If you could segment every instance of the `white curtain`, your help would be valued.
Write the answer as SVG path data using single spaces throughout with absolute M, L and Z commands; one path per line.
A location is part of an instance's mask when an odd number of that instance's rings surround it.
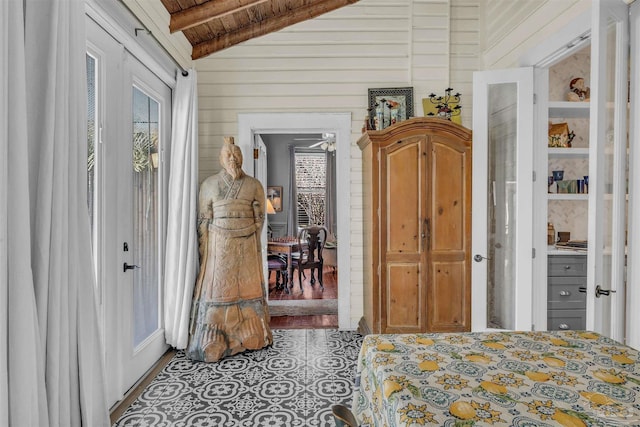
M 0 1 L 0 202 L 0 426 L 48 426 L 47 403 L 45 392 L 44 357 L 41 347 L 31 266 L 29 178 L 27 138 L 28 125 L 27 121 L 24 34 L 24 14 L 22 1 Z
M 197 83 L 195 70 L 189 70 L 187 76 L 178 75 L 174 92 L 172 120 L 171 160 L 168 196 L 168 223 L 165 268 L 165 335 L 167 343 L 178 349 L 183 349 L 187 347 L 190 311 L 193 291 L 198 269 L 197 224 L 198 166 L 198 116 Z
M 0 118 L 2 137 L 0 144 L 0 284 L 0 363 L 0 425 L 17 426 L 108 426 L 109 419 L 104 390 L 104 377 L 95 300 L 86 194 L 86 98 L 84 2 L 79 0 L 0 0 L 1 53 Z

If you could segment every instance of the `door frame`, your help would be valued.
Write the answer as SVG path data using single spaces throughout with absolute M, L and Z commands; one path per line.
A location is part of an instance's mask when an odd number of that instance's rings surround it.
M 629 165 L 630 169 L 629 184 L 629 214 L 628 237 L 629 246 L 627 257 L 627 282 L 637 284 L 627 287 L 626 324 L 626 344 L 636 349 L 640 349 L 640 310 L 636 310 L 640 303 L 640 277 L 640 168 L 640 132 L 638 120 L 630 120 L 629 129 L 630 146 L 629 151 Z M 630 38 L 631 76 L 640 76 L 640 2 L 636 1 L 630 5 Z M 635 117 L 639 114 L 638 105 L 640 101 L 640 82 L 638 77 L 631 79 L 630 98 L 630 112 L 629 117 Z
M 336 180 L 351 186 L 350 169 L 351 135 L 351 113 L 238 113 L 238 145 L 241 149 L 245 159 L 252 159 L 255 134 L 302 134 L 330 132 L 336 133 Z M 338 320 L 339 328 L 345 330 L 352 330 L 357 328 L 357 320 L 351 319 L 351 234 L 350 213 L 351 193 L 348 188 L 343 191 L 337 191 L 337 226 L 339 235 L 338 258 Z M 254 176 L 254 161 L 245 162 L 242 167 L 248 175 Z

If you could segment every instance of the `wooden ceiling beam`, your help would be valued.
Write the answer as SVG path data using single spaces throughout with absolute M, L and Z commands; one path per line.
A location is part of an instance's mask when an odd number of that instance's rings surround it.
M 228 15 L 260 4 L 269 2 L 269 0 L 211 0 L 209 1 L 171 14 L 169 29 L 171 33 L 182 31 Z
M 194 45 L 192 51 L 192 59 L 195 60 L 240 43 L 284 28 L 289 26 L 315 17 L 350 4 L 356 3 L 359 0 L 320 0 L 310 5 L 306 5 L 293 10 L 289 10 L 284 13 L 264 20 L 264 21 L 252 23 L 250 25 L 222 35 L 213 39 L 203 42 Z

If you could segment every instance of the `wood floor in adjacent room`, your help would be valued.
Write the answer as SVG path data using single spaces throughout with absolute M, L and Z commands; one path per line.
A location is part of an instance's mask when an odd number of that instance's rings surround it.
M 275 273 L 272 273 L 269 279 L 269 293 L 268 297 L 271 315 L 270 325 L 272 329 L 315 329 L 338 328 L 337 301 L 337 294 L 338 272 L 331 267 L 325 267 L 323 274 L 324 291 L 322 291 L 317 280 L 313 287 L 310 283 L 310 273 L 306 272 L 307 277 L 302 280 L 302 291 L 299 284 L 297 271 L 294 272 L 293 286 L 288 293 L 283 289 L 276 289 Z

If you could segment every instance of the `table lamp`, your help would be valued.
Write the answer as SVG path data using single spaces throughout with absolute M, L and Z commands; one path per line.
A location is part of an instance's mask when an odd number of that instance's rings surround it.
M 266 209 L 266 213 L 269 214 L 275 214 L 276 212 L 270 199 L 268 198 L 267 197 Z M 271 226 L 268 221 L 268 218 L 267 221 L 267 229 L 268 239 L 271 240 L 273 236 L 273 232 Z
M 266 213 L 269 214 L 275 214 L 276 212 L 270 199 L 268 198 L 267 197 Z

